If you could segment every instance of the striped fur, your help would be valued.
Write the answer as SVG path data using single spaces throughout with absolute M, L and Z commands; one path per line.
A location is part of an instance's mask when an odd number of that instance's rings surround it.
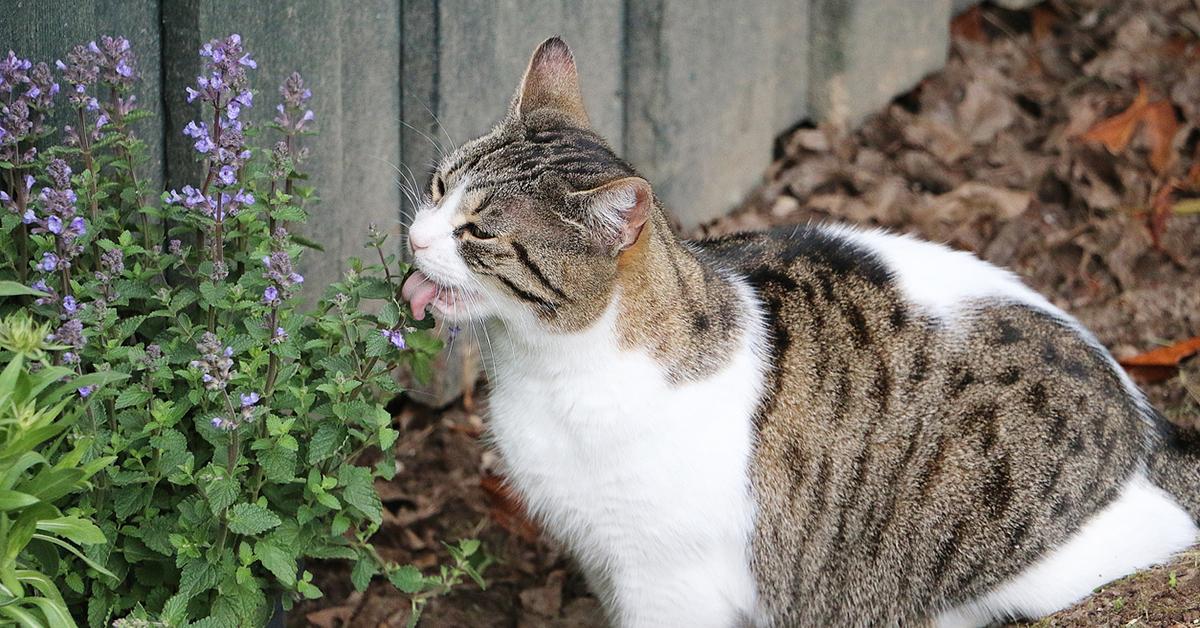
M 553 536 L 575 556 L 614 624 L 625 626 L 911 626 L 968 626 L 1059 609 L 1106 580 L 1169 556 L 1195 538 L 1200 509 L 1200 436 L 1173 430 L 1150 407 L 1089 332 L 1010 275 L 964 253 L 880 232 L 809 226 L 685 243 L 678 238 L 644 180 L 588 127 L 569 50 L 555 38 L 536 52 L 507 118 L 489 134 L 462 147 L 440 164 L 411 232 L 419 282 L 431 281 L 465 303 L 434 301 L 444 319 L 483 324 L 494 365 L 491 434 L 514 487 Z

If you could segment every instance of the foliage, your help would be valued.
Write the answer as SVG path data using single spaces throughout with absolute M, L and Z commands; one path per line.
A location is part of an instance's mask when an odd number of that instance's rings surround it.
M 19 59 L 0 65 L 0 104 L 1 157 L 0 276 L 31 287 L 0 293 L 2 308 L 25 308 L 50 325 L 52 346 L 33 362 L 49 377 L 77 376 L 71 407 L 82 417 L 70 435 L 76 447 L 63 458 L 97 473 L 92 490 L 75 497 L 78 515 L 94 518 L 104 539 L 48 572 L 66 585 L 65 601 L 93 627 L 124 617 L 130 625 L 262 625 L 278 598 L 285 604 L 321 595 L 305 562 L 332 558 L 356 561 L 354 585 L 361 589 L 380 573 L 414 598 L 414 609 L 468 576 L 483 584 L 478 572 L 486 562 L 474 541 L 450 549 L 455 564 L 432 578 L 382 559 L 369 543 L 385 514 L 373 483 L 396 473 L 392 447 L 398 435 L 382 402 L 401 392 L 392 374 L 398 366 L 426 376 L 442 343 L 396 297 L 407 267 L 386 251 L 387 237 L 373 229 L 367 242 L 373 262 L 352 259 L 346 278 L 327 287 L 315 306 L 305 306 L 297 262 L 310 242 L 293 234 L 318 199 L 300 169 L 308 154 L 301 144 L 315 119 L 303 80 L 295 73 L 281 86 L 278 114 L 268 128 L 254 129 L 243 120 L 255 101 L 248 79 L 257 65 L 236 35 L 204 45 L 205 71 L 186 95 L 202 114 L 186 128 L 203 168 L 196 183 L 155 196 L 138 172 L 146 151 L 129 126 L 143 115 L 129 94 L 137 66 L 127 41 L 117 37 L 76 47 L 59 66 L 75 124 L 65 129 L 66 144 L 37 151 L 52 129 L 10 123 L 14 103 L 29 101 L 28 110 L 42 116 L 52 104 L 29 96 L 60 91 L 44 76 L 35 84 Z M 92 388 L 93 378 L 128 377 L 121 387 Z M 272 143 L 268 150 L 249 146 L 254 138 Z
M 48 325 L 34 323 L 25 313 L 13 313 L 0 321 L 0 360 L 8 364 L 0 373 L 0 618 L 26 626 L 75 626 L 65 601 L 54 579 L 64 561 L 76 557 L 100 577 L 113 577 L 110 572 L 86 558 L 79 546 L 95 546 L 107 542 L 100 528 L 74 508 L 65 513 L 59 507 L 76 492 L 89 488 L 89 479 L 114 461 L 113 456 L 83 460 L 92 445 L 91 439 L 67 432 L 81 414 L 77 405 L 72 403 L 78 387 L 121 380 L 117 373 L 98 373 L 72 381 L 74 373 L 66 368 L 53 366 L 31 369 L 52 347 L 46 340 Z M 21 292 L 19 284 L 0 282 L 0 295 Z

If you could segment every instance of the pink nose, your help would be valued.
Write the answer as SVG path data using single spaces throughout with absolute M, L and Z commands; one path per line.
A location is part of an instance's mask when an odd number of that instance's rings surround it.
M 431 239 L 426 235 L 415 232 L 410 232 L 409 239 L 410 246 L 414 252 L 418 250 L 424 249 L 429 247 L 431 243 Z

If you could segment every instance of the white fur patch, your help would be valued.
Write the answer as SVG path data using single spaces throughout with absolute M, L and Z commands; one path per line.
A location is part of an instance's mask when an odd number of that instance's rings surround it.
M 915 304 L 938 318 L 951 319 L 979 300 L 988 299 L 1021 303 L 1060 317 L 1067 316 L 1041 295 L 1024 285 L 1016 275 L 979 259 L 969 252 L 956 251 L 946 246 L 880 230 L 865 231 L 847 227 L 835 226 L 825 228 L 875 253 L 894 274 L 902 292 Z
M 1191 518 L 1169 495 L 1149 482 L 1142 472 L 1133 476 L 1118 498 L 1098 513 L 1064 545 L 1054 550 L 1013 579 L 974 601 L 940 615 L 935 624 L 941 628 L 983 626 L 993 621 L 1014 618 L 1036 618 L 1066 608 L 1089 594 L 1097 587 L 1143 568 L 1163 562 L 1196 541 L 1198 530 Z
M 619 626 L 727 627 L 754 613 L 757 589 L 750 569 L 750 541 L 754 517 L 748 470 L 752 448 L 752 419 L 764 381 L 759 314 L 745 287 L 739 285 L 754 325 L 725 367 L 704 381 L 679 385 L 670 383 L 663 368 L 647 352 L 623 350 L 616 339 L 616 304 L 591 328 L 578 334 L 508 333 L 501 324 L 489 327 L 506 338 L 493 343 L 498 366 L 491 398 L 490 430 L 513 485 L 549 533 L 572 549 L 591 585 L 613 611 L 612 621 Z

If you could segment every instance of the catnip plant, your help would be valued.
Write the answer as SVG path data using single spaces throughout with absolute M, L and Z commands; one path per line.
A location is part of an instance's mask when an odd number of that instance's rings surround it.
M 87 625 L 262 625 L 278 606 L 322 595 L 305 566 L 321 559 L 353 560 L 352 583 L 361 590 L 380 574 L 412 598 L 414 623 L 424 602 L 469 577 L 478 582 L 488 557 L 469 539 L 449 548 L 452 562 L 433 575 L 384 560 L 369 542 L 385 516 L 373 482 L 394 476 L 396 429 L 383 403 L 402 392 L 393 374 L 398 367 L 426 375 L 441 346 L 428 321 L 415 321 L 397 294 L 408 267 L 389 251 L 387 234 L 373 227 L 366 238 L 367 258 L 351 260 L 343 281 L 302 294 L 301 256 L 314 244 L 294 233 L 319 201 L 302 171 L 316 119 L 303 78 L 294 72 L 279 89 L 274 122 L 255 129 L 245 116 L 265 98 L 250 87 L 257 64 L 236 34 L 202 46 L 203 72 L 184 95 L 199 115 L 183 129 L 201 166 L 198 180 L 159 194 L 139 175 L 146 149 L 131 125 L 146 116 L 132 94 L 138 64 L 128 40 L 110 37 L 75 47 L 52 68 L 8 54 L 0 65 L 0 276 L 37 292 L 0 299 L 0 311 L 26 310 L 48 325 L 50 346 L 38 366 L 83 378 L 125 378 L 120 385 L 75 390 L 81 416 L 63 438 L 86 445 L 81 462 L 107 461 L 72 507 L 93 520 L 105 540 L 42 568 L 62 586 L 64 602 Z M 70 120 L 56 146 L 46 119 L 63 91 Z

